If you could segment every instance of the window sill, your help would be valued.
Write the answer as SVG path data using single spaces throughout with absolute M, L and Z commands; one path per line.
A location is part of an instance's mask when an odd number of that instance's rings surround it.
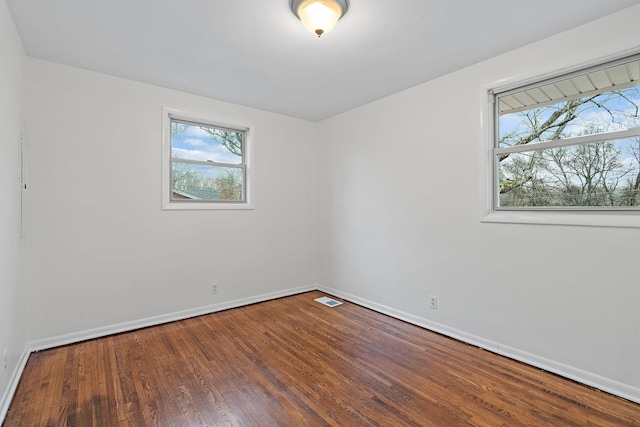
M 505 211 L 494 211 L 483 217 L 480 222 L 487 223 L 533 224 L 542 225 L 556 225 L 577 226 L 600 227 L 640 228 L 640 212 L 605 212 L 601 213 L 559 212 Z
M 254 208 L 252 204 L 246 203 L 215 203 L 199 202 L 195 203 L 191 202 L 185 203 L 174 203 L 163 204 L 162 210 L 178 211 L 197 210 L 253 210 Z

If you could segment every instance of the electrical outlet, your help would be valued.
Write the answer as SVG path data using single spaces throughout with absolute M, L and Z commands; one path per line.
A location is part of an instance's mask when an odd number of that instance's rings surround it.
M 438 300 L 437 296 L 432 296 L 434 295 L 430 296 L 429 305 L 431 309 L 436 309 L 437 311 L 438 305 Z
M 9 350 L 5 349 L 2 354 L 2 374 L 3 374 L 7 371 L 8 365 L 8 351 Z
M 218 283 L 212 283 L 211 286 L 211 294 L 214 295 L 218 293 Z

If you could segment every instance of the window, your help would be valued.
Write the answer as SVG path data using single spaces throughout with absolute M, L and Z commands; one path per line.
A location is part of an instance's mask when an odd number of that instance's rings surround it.
M 523 86 L 490 91 L 493 105 L 492 192 L 492 211 L 593 211 L 640 211 L 640 55 L 636 55 Z
M 173 110 L 163 109 L 163 122 L 163 209 L 241 209 L 250 208 L 249 197 L 249 127 L 229 124 L 210 120 L 202 120 Z

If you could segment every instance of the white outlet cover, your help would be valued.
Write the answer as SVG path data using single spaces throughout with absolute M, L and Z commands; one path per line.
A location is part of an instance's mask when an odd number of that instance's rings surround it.
M 315 301 L 330 307 L 334 307 L 342 304 L 342 302 L 334 300 L 334 299 L 327 297 L 320 297 L 313 300 Z

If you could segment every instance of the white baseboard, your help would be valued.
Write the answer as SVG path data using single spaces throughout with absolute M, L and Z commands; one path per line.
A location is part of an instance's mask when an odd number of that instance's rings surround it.
M 640 388 L 623 383 L 552 360 L 508 346 L 434 322 L 430 320 L 413 315 L 331 288 L 319 285 L 318 290 L 390 316 L 441 334 L 527 364 L 561 376 L 625 399 L 640 404 Z
M 73 343 L 129 331 L 185 319 L 252 304 L 305 292 L 317 289 L 317 285 L 308 285 L 306 286 L 298 287 L 220 303 L 172 313 L 96 328 L 53 337 L 30 342 L 29 347 L 31 351 L 39 351 Z
M 0 401 L 0 426 L 3 423 L 8 411 L 10 404 L 18 386 L 21 377 L 31 352 L 27 344 L 24 349 L 12 374 L 7 387 Z

